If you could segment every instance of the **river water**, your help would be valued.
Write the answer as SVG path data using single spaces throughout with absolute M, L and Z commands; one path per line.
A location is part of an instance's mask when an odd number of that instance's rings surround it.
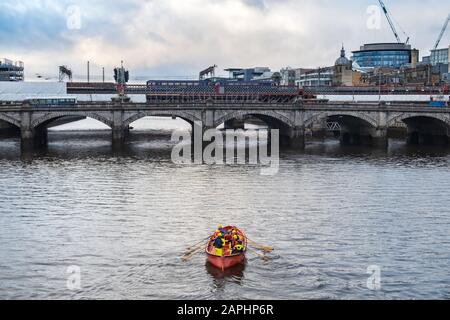
M 335 140 L 310 142 L 305 151 L 282 150 L 279 173 L 273 176 L 263 176 L 258 166 L 227 165 L 221 166 L 172 164 L 170 155 L 173 144 L 170 140 L 170 129 L 187 130 L 184 122 L 157 118 L 140 120 L 133 125 L 135 129 L 125 149 L 118 153 L 110 149 L 110 133 L 91 119 L 58 128 L 50 133 L 48 149 L 31 154 L 20 154 L 19 139 L 13 137 L 0 139 L 0 298 L 5 299 L 269 299 L 381 299 L 450 298 L 450 151 L 442 148 L 408 147 L 401 141 L 391 141 L 388 151 L 359 147 L 342 147 Z M 239 225 L 252 239 L 276 247 L 269 261 L 263 261 L 253 252 L 248 253 L 245 266 L 223 274 L 205 263 L 205 256 L 200 254 L 185 263 L 179 258 L 187 246 L 207 236 L 219 223 Z M 367 285 L 369 265 L 379 270 L 379 291 Z M 80 281 L 71 282 L 73 274 L 68 273 L 68 268 L 80 276 Z

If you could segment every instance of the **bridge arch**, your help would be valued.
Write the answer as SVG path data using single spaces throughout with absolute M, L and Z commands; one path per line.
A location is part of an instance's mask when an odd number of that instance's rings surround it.
M 197 117 L 187 112 L 181 111 L 174 112 L 172 111 L 154 111 L 148 110 L 150 111 L 140 112 L 135 114 L 131 116 L 123 121 L 123 126 L 125 127 L 142 118 L 146 117 L 159 116 L 176 117 L 180 118 L 184 120 L 192 125 L 193 123 L 197 121 L 201 121 L 202 120 Z
M 401 121 L 407 125 L 407 142 L 411 144 L 450 145 L 450 117 L 444 114 L 422 113 L 407 113 L 405 114 L 400 114 L 389 119 L 388 124 L 389 126 Z
M 0 113 L 0 121 L 3 121 L 9 124 L 13 125 L 18 128 L 20 129 L 21 127 L 21 122 L 18 120 L 8 115 Z
M 315 114 L 305 121 L 305 126 L 307 127 L 311 126 L 314 122 L 319 122 L 332 117 L 347 117 L 359 120 L 366 124 L 370 125 L 372 127 L 377 128 L 378 126 L 378 121 L 368 115 L 361 112 L 331 111 L 329 112 L 321 112 L 317 114 Z
M 436 120 L 445 124 L 450 127 L 450 117 L 444 114 L 422 113 L 404 113 L 402 114 L 396 115 L 390 118 L 387 123 L 388 127 L 393 125 L 398 122 L 405 122 L 405 123 L 409 120 L 416 118 L 427 118 Z
M 32 121 L 32 125 L 31 123 L 32 128 L 37 128 L 43 125 L 64 117 L 77 116 L 81 116 L 91 118 L 99 121 L 111 128 L 113 127 L 113 121 L 110 120 L 105 117 L 95 113 L 91 113 L 63 112 L 59 112 L 57 113 L 49 113 Z
M 251 110 L 247 111 L 237 111 L 231 112 L 219 118 L 214 120 L 214 128 L 219 126 L 227 121 L 237 118 L 241 118 L 246 117 L 253 116 L 262 120 L 268 124 L 275 124 L 279 126 L 287 128 L 291 128 L 295 127 L 295 122 L 286 116 L 275 111 L 255 110 Z

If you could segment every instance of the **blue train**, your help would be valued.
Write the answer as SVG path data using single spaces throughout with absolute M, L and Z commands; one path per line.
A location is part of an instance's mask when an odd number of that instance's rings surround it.
M 76 105 L 78 99 L 74 98 L 62 97 L 47 97 L 45 98 L 32 98 L 24 100 L 24 103 L 31 105 L 29 106 L 46 107 L 51 107 L 68 106 L 72 106 Z

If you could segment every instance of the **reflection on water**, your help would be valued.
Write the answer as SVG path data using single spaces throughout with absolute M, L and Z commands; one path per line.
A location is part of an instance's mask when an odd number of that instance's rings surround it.
M 205 265 L 206 270 L 212 278 L 214 285 L 217 290 L 223 290 L 228 283 L 238 284 L 238 285 L 242 284 L 244 279 L 245 263 L 237 265 L 230 269 L 226 269 L 223 271 L 215 267 L 208 262 Z
M 1 138 L 0 144 L 0 298 L 17 298 L 184 299 L 278 299 L 433 298 L 450 298 L 448 263 L 450 256 L 448 229 L 450 221 L 450 153 L 448 149 L 432 147 L 408 147 L 401 141 L 392 141 L 388 150 L 354 147 L 341 147 L 337 141 L 311 141 L 304 151 L 282 150 L 278 175 L 262 176 L 257 166 L 240 166 L 176 165 L 171 162 L 170 129 L 184 130 L 185 123 L 175 124 L 170 120 L 146 120 L 151 131 L 146 131 L 137 124 L 124 149 L 118 152 L 111 148 L 110 132 L 93 127 L 91 131 L 51 131 L 47 149 L 21 155 L 18 137 Z M 249 253 L 245 267 L 223 275 L 205 265 L 206 256 L 199 254 L 185 264 L 180 257 L 186 246 L 206 237 L 218 223 L 239 225 L 254 240 L 274 246 L 276 250 L 268 263 Z M 81 268 L 81 291 L 71 291 L 66 288 L 67 266 L 76 265 Z M 371 291 L 366 287 L 369 265 L 381 266 L 381 291 Z

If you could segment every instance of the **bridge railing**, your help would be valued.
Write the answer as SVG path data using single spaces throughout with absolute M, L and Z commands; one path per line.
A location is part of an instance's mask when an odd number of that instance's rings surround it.
M 380 93 L 384 95 L 396 95 L 421 94 L 425 95 L 436 94 L 449 94 L 448 87 L 443 86 L 443 87 L 436 86 L 432 87 L 420 85 L 400 86 L 384 86 L 350 86 L 346 87 L 316 86 L 307 86 L 303 87 L 304 93 L 320 95 L 318 94 L 327 95 L 379 95 Z

